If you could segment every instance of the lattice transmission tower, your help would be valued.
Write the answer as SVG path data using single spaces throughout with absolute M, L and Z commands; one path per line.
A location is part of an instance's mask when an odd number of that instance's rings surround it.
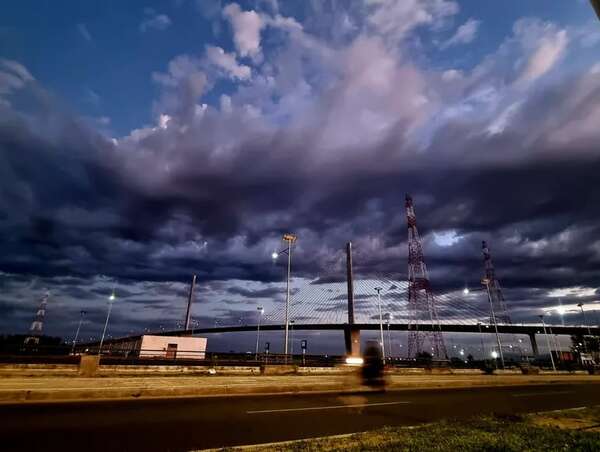
M 29 332 L 29 336 L 25 339 L 24 344 L 39 344 L 40 337 L 42 336 L 44 318 L 49 296 L 49 292 L 47 292 L 42 298 L 39 305 L 35 318 L 31 325 Z
M 408 304 L 409 314 L 408 337 L 408 357 L 415 357 L 422 352 L 428 352 L 436 359 L 447 359 L 447 354 L 437 313 L 435 301 L 424 259 L 421 241 L 417 228 L 414 207 L 411 196 L 407 194 L 405 203 L 408 229 Z M 419 329 L 420 324 L 425 322 L 431 324 L 431 329 Z M 430 342 L 430 348 L 424 349 L 426 342 Z
M 499 283 L 496 277 L 490 251 L 485 240 L 482 243 L 482 249 L 484 260 L 484 266 L 485 276 L 482 282 L 486 285 L 489 295 L 492 312 L 490 312 L 490 324 L 497 323 L 511 324 L 511 320 L 507 309 L 505 300 Z

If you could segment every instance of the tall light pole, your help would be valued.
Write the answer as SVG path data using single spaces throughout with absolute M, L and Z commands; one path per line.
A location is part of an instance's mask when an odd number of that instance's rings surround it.
M 384 344 L 383 325 L 383 321 L 381 303 L 381 298 L 380 293 L 382 289 L 383 288 L 377 287 L 374 289 L 377 293 L 378 303 L 379 314 L 380 328 L 380 343 L 381 345 L 383 362 L 385 363 L 385 349 Z
M 288 257 L 288 262 L 286 284 L 286 296 L 285 319 L 285 331 L 284 352 L 287 362 L 288 349 L 289 327 L 289 316 L 290 294 L 290 283 L 291 267 L 292 245 L 297 239 L 296 235 L 289 233 L 283 235 L 283 241 L 287 243 L 287 248 L 278 252 L 273 252 L 272 257 L 276 260 L 281 253 L 287 253 Z
M 80 312 L 80 318 L 76 332 L 73 342 L 71 354 L 74 354 L 75 350 L 76 343 L 79 335 L 81 326 L 82 324 L 83 318 L 86 313 L 86 311 L 82 310 Z
M 545 336 L 546 336 L 546 340 L 548 348 L 550 355 L 553 371 L 556 372 L 556 368 L 553 356 L 549 338 L 547 332 L 543 314 L 538 316 L 541 319 Z
M 293 335 L 293 327 L 295 322 L 294 320 L 290 320 L 290 349 L 292 357 L 292 363 L 293 361 L 294 348 Z
M 101 355 L 103 343 L 106 332 L 113 303 L 116 297 L 115 296 L 115 291 L 113 287 L 113 291 L 109 297 L 108 302 L 108 308 L 107 315 L 99 347 L 98 354 Z
M 259 359 L 258 358 L 259 341 L 260 331 L 260 325 L 262 316 L 264 311 L 263 307 L 257 307 L 258 318 L 257 329 L 256 347 L 255 356 L 255 360 Z
M 501 359 L 502 368 L 505 368 L 504 358 L 503 356 L 502 347 L 498 331 L 497 323 L 494 309 L 492 300 L 489 286 L 490 282 L 486 277 L 481 281 L 483 285 L 485 285 L 491 310 L 491 315 L 495 330 L 496 339 L 498 347 L 498 352 Z
M 583 320 L 583 326 L 585 326 L 587 327 L 588 335 L 592 335 L 591 334 L 590 326 L 587 323 L 584 310 L 583 307 L 583 303 L 578 303 L 577 307 L 578 306 L 580 308 Z
M 387 331 L 388 339 L 388 354 L 391 361 L 392 353 L 392 346 L 390 328 L 390 322 L 393 318 L 393 315 L 389 312 L 386 316 Z

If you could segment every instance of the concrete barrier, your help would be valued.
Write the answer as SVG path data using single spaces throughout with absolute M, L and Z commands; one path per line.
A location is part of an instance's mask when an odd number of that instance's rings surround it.
M 148 365 L 133 365 L 129 366 L 121 365 L 101 365 L 99 371 L 99 376 L 158 376 L 189 375 L 190 376 L 201 375 L 256 375 L 260 374 L 260 368 L 257 366 L 192 366 L 162 365 L 158 366 Z
M 297 374 L 302 375 L 338 375 L 353 374 L 357 372 L 357 368 L 350 366 L 339 366 L 335 367 L 297 367 Z
M 23 377 L 46 376 L 61 376 L 78 375 L 79 369 L 79 364 L 0 364 L 0 377 Z
M 522 375 L 523 373 L 521 369 L 495 369 L 493 372 L 494 375 Z
M 83 377 L 91 377 L 96 376 L 99 367 L 100 359 L 100 355 L 82 355 L 79 366 L 79 375 Z
M 294 365 L 261 365 L 260 370 L 262 375 L 287 375 L 296 374 L 298 371 L 298 367 Z

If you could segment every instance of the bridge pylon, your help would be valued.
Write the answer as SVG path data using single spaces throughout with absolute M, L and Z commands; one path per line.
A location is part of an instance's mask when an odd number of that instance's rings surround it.
M 348 323 L 344 329 L 344 334 L 346 353 L 347 356 L 358 357 L 360 356 L 360 330 L 354 326 L 355 322 L 354 315 L 354 287 L 352 261 L 352 243 L 348 242 L 346 246 L 347 292 L 348 296 Z

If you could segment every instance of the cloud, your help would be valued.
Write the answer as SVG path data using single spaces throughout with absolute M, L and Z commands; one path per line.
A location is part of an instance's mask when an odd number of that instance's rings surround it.
M 29 72 L 23 65 L 16 61 L 4 59 L 0 58 L 0 96 L 7 96 L 24 87 L 26 83 L 28 83 L 34 80 L 33 76 Z
M 334 43 L 315 32 L 310 22 L 262 14 L 253 46 L 245 47 L 246 56 L 262 54 L 263 60 L 244 64 L 220 47 L 210 45 L 203 54 L 181 54 L 151 76 L 159 92 L 153 105 L 154 121 L 113 140 L 96 131 L 97 126 L 67 112 L 18 63 L 2 61 L 0 81 L 13 104 L 0 106 L 0 283 L 10 319 L 1 321 L 12 328 L 30 323 L 39 291 L 48 286 L 56 298 L 55 318 L 47 324 L 66 334 L 74 329 L 82 304 L 95 312 L 87 336 L 106 315 L 104 294 L 117 281 L 117 290 L 128 294 L 115 309 L 114 333 L 182 321 L 190 275 L 198 274 L 197 319 L 210 326 L 219 312 L 232 322 L 257 315 L 253 303 L 266 306 L 276 322 L 285 288 L 285 264 L 271 262 L 270 253 L 281 248 L 281 235 L 291 230 L 299 236 L 293 252 L 292 275 L 296 318 L 343 319 L 344 312 L 330 299 L 344 296 L 344 243 L 353 240 L 355 275 L 367 289 L 369 277 L 401 282 L 406 272 L 406 222 L 403 204 L 404 193 L 413 193 L 425 255 L 434 289 L 443 302 L 467 284 L 476 285 L 482 276 L 481 239 L 489 240 L 499 277 L 516 318 L 523 319 L 556 302 L 552 290 L 562 289 L 568 304 L 579 298 L 567 288 L 580 288 L 593 304 L 600 258 L 600 192 L 591 183 L 600 170 L 598 119 L 600 100 L 600 81 L 587 64 L 564 72 L 556 62 L 571 57 L 562 46 L 561 27 L 538 20 L 520 21 L 497 47 L 471 67 L 433 67 L 410 56 L 397 42 L 438 27 L 457 11 L 451 2 L 412 2 L 421 13 L 415 15 L 396 2 L 370 2 L 365 21 L 346 10 L 356 27 Z M 379 12 L 381 8 L 409 18 L 399 35 Z M 368 292 L 360 293 L 361 315 L 372 316 Z M 384 301 L 404 309 L 402 295 L 392 295 Z M 238 54 L 234 16 L 243 12 L 233 6 L 230 15 Z M 261 42 L 263 25 L 275 34 Z M 342 292 L 326 292 L 337 284 Z
M 427 25 L 433 27 L 439 26 L 446 18 L 454 15 L 458 12 L 459 8 L 458 4 L 453 1 L 441 0 L 409 0 L 400 2 L 393 0 L 367 0 L 366 4 L 370 10 L 367 20 L 370 25 L 379 33 L 395 42 L 397 42 L 401 40 L 416 28 Z
M 140 24 L 139 28 L 142 33 L 148 31 L 152 30 L 163 31 L 167 29 L 172 23 L 171 19 L 165 14 L 160 14 L 150 8 L 146 8 L 144 11 L 144 18 Z
M 454 35 L 446 41 L 440 46 L 443 49 L 454 46 L 458 45 L 471 43 L 475 38 L 477 34 L 481 21 L 471 18 L 465 23 L 458 27 Z
M 526 62 L 522 72 L 519 77 L 519 82 L 530 82 L 535 80 L 550 71 L 561 58 L 564 54 L 568 44 L 568 38 L 567 31 L 563 29 L 558 29 L 550 24 L 545 24 L 524 20 L 520 20 L 515 25 L 515 34 L 521 38 L 524 46 L 531 48 L 533 47 L 533 51 Z
M 87 27 L 84 23 L 78 23 L 77 26 L 77 30 L 86 41 L 90 42 L 93 40 L 92 36 Z
M 246 11 L 242 11 L 239 5 L 235 3 L 232 3 L 223 8 L 223 15 L 230 23 L 234 33 L 233 38 L 236 48 L 240 56 L 245 57 L 255 57 L 259 54 L 261 49 L 260 44 L 260 36 L 261 30 L 264 26 L 263 22 L 259 14 L 255 10 Z
M 247 80 L 251 75 L 251 67 L 244 65 L 238 63 L 234 54 L 226 53 L 222 48 L 214 46 L 207 46 L 206 51 L 206 56 L 209 62 L 226 72 L 230 77 L 234 79 Z

